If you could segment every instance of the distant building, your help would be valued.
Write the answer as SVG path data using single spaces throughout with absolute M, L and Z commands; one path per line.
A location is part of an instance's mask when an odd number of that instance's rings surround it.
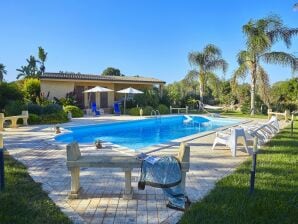
M 49 99 L 58 98 L 65 98 L 67 93 L 74 92 L 77 98 L 79 104 L 81 108 L 89 108 L 91 102 L 95 102 L 102 108 L 112 108 L 114 102 L 120 99 L 123 95 L 116 92 L 117 91 L 126 88 L 130 87 L 141 90 L 144 89 L 150 89 L 156 86 L 159 88 L 160 94 L 162 94 L 162 90 L 165 82 L 161 80 L 153 78 L 132 76 L 104 76 L 87 74 L 73 73 L 46 73 L 40 77 L 41 87 L 41 92 L 46 95 L 49 94 Z M 113 92 L 93 93 L 82 93 L 86 90 L 94 87 L 99 86 L 107 88 L 114 90 Z

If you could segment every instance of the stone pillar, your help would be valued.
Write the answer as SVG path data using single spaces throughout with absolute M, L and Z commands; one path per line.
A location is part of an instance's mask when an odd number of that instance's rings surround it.
M 23 125 L 27 125 L 26 126 L 28 125 L 28 121 L 29 115 L 28 111 L 22 111 L 22 115 L 24 116 L 23 119 Z
M 124 168 L 125 176 L 125 188 L 123 196 L 123 199 L 132 199 L 133 191 L 132 193 L 131 178 L 131 173 L 132 169 L 128 168 L 126 168 L 125 170 Z
M 95 94 L 95 99 L 97 108 L 100 108 L 100 94 L 101 93 L 97 92 Z
M 80 167 L 72 167 L 71 169 L 70 167 L 71 177 L 71 191 L 69 195 L 69 198 L 72 199 L 77 198 L 79 194 L 80 186 Z
M 88 97 L 89 93 L 83 93 L 84 95 L 84 107 L 86 108 L 90 108 L 89 101 Z M 88 90 L 88 86 L 85 86 L 84 89 L 84 91 Z

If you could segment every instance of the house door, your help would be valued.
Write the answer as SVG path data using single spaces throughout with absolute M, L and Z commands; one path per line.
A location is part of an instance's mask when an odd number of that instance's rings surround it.
M 108 108 L 108 93 L 106 92 L 101 92 L 100 95 L 100 108 Z

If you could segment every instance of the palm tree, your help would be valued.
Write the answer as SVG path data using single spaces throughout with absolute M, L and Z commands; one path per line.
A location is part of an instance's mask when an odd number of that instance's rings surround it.
M 190 70 L 187 74 L 182 81 L 182 82 L 184 86 L 184 88 L 190 89 L 193 94 L 196 94 L 197 87 L 198 83 L 197 82 L 199 75 L 199 73 L 194 69 L 192 70 Z
M 247 24 L 243 26 L 243 31 L 247 39 L 246 41 L 247 49 L 242 51 L 238 54 L 238 62 L 239 66 L 233 75 L 233 83 L 235 84 L 238 78 L 242 78 L 250 74 L 251 82 L 251 115 L 254 115 L 255 111 L 255 100 L 256 88 L 258 87 L 261 96 L 263 100 L 268 102 L 269 76 L 259 62 L 263 61 L 267 63 L 286 65 L 290 65 L 294 72 L 297 68 L 297 59 L 294 55 L 283 52 L 270 51 L 273 44 L 279 41 L 283 41 L 289 49 L 291 45 L 291 39 L 293 36 L 298 34 L 298 29 L 296 28 L 292 29 L 284 26 L 282 20 L 277 16 L 269 16 L 262 19 L 256 20 L 250 20 Z
M 198 66 L 199 78 L 199 82 L 200 100 L 203 104 L 205 86 L 208 78 L 211 74 L 215 74 L 213 72 L 218 69 L 222 69 L 223 72 L 226 72 L 227 67 L 227 63 L 222 57 L 220 49 L 214 45 L 210 44 L 204 48 L 202 52 L 193 52 L 189 53 L 188 59 L 191 65 L 196 65 Z
M 18 80 L 21 77 L 30 78 L 34 78 L 39 77 L 40 74 L 39 74 L 37 66 L 37 61 L 34 56 L 30 56 L 30 58 L 26 60 L 28 64 L 27 66 L 21 66 L 21 68 L 19 69 L 15 69 L 19 72 L 20 72 L 17 77 Z
M 7 74 L 7 70 L 6 72 L 5 67 L 4 65 L 0 63 L 0 83 L 2 83 L 4 78 L 4 75 Z
M 38 50 L 38 56 L 40 60 L 41 65 L 40 68 L 41 75 L 43 75 L 45 71 L 45 66 L 44 64 L 47 58 L 47 54 L 43 48 L 41 47 L 39 47 Z

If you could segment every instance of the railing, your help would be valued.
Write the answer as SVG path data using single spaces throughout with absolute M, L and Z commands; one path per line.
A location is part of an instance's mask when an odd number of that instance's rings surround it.
M 188 109 L 189 109 L 187 105 L 185 108 L 175 108 L 171 106 L 170 107 L 170 114 L 171 112 L 171 115 L 173 110 L 177 110 L 178 114 L 180 114 L 180 110 L 185 110 L 185 113 L 188 114 Z
M 272 112 L 272 109 L 268 109 L 267 113 L 268 115 L 268 119 L 269 119 L 273 116 L 271 115 L 280 116 L 284 116 L 285 120 L 286 121 L 287 121 L 290 115 L 290 111 L 289 110 L 285 110 L 285 112 L 283 113 L 276 112 Z
M 160 117 L 160 113 L 159 110 L 152 110 L 151 112 L 151 116 L 155 115 L 154 116 L 155 118 Z

